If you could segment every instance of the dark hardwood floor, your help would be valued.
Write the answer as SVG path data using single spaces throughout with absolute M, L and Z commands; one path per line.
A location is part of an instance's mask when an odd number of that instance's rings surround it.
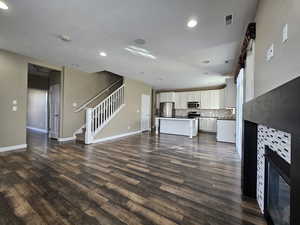
M 64 225 L 94 225 L 98 224 L 107 225 L 137 224 L 180 225 L 258 225 L 265 224 L 255 202 L 249 200 L 245 201 L 241 200 L 240 179 L 240 162 L 234 149 L 234 145 L 215 142 L 215 135 L 201 134 L 198 138 L 190 139 L 186 137 L 165 135 L 156 136 L 147 134 L 137 135 L 111 142 L 87 146 L 77 143 L 58 144 L 54 141 L 48 141 L 44 134 L 29 133 L 28 140 L 29 144 L 28 151 L 0 154 L 0 224 L 11 225 L 35 224 Z

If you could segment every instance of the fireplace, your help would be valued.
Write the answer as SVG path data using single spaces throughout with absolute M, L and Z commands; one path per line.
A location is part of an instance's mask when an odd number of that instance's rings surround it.
M 242 186 L 243 196 L 256 199 L 262 212 L 266 217 L 270 225 L 300 225 L 300 128 L 300 106 L 299 102 L 300 90 L 300 75 L 299 77 L 256 98 L 244 104 L 244 123 L 243 140 L 242 163 Z
M 269 225 L 290 225 L 290 165 L 280 157 L 277 153 L 273 151 L 267 146 L 265 148 L 266 155 L 265 153 L 265 166 L 266 164 L 265 173 L 265 209 L 265 216 L 267 220 Z

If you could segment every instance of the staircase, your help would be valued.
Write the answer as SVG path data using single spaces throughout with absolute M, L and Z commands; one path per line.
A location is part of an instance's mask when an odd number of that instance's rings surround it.
M 86 123 L 85 128 L 82 129 L 82 133 L 76 134 L 76 140 L 89 144 L 93 143 L 96 134 L 100 132 L 109 122 L 115 115 L 117 115 L 124 105 L 124 85 L 120 87 L 112 93 L 99 104 L 93 108 L 88 108 L 86 111 Z

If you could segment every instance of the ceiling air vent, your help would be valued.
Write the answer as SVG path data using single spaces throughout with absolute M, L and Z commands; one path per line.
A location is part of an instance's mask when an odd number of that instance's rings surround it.
M 225 22 L 226 26 L 228 26 L 232 24 L 233 20 L 233 15 L 231 14 L 232 15 L 227 15 L 225 18 Z

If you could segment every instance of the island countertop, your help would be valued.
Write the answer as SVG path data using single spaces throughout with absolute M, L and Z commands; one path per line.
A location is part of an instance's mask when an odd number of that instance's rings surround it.
M 156 124 L 156 134 L 163 133 L 168 134 L 181 135 L 188 136 L 191 138 L 198 135 L 198 122 L 199 122 L 198 118 L 178 117 L 157 117 L 155 118 Z
M 156 119 L 171 120 L 196 120 L 199 118 L 195 118 L 183 117 L 156 117 Z

